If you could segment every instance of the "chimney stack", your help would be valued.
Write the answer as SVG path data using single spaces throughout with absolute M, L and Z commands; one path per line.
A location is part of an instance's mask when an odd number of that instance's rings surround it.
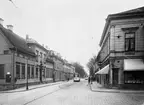
M 26 35 L 26 40 L 30 39 L 29 38 L 29 35 Z
M 13 31 L 13 25 L 7 25 L 7 29 L 11 31 Z
M 4 21 L 1 17 L 0 20 L 0 25 L 4 26 L 3 25 L 3 21 Z

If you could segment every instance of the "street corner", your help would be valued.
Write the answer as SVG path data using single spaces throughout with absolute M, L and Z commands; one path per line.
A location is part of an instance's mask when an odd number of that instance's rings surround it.
M 136 90 L 124 89 L 120 89 L 116 88 L 118 89 L 108 88 L 104 88 L 106 87 L 99 85 L 101 84 L 95 83 L 92 84 L 88 86 L 90 86 L 90 90 L 93 92 L 100 92 L 113 93 L 118 93 L 131 94 L 144 94 L 144 90 Z

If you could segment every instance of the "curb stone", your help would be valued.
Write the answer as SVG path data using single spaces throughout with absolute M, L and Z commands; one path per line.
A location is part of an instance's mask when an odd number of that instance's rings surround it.
M 45 87 L 54 85 L 61 84 L 59 83 L 55 83 L 51 84 L 52 83 L 42 86 L 35 87 L 27 90 L 26 89 L 22 90 L 17 90 L 5 91 L 0 91 L 0 95 L 2 93 L 9 93 L 22 92 L 32 90 Z
M 130 91 L 116 90 L 111 90 L 97 89 L 93 89 L 91 85 L 89 86 L 91 91 L 94 92 L 101 92 L 114 93 L 124 93 L 127 94 L 125 93 L 130 94 L 144 94 L 144 91 Z

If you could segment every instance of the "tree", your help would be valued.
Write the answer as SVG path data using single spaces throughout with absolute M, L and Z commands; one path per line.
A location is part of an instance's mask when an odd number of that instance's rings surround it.
M 95 65 L 97 56 L 96 58 L 95 54 L 91 59 L 90 57 L 88 64 L 87 62 L 87 66 L 89 70 L 89 74 L 92 76 L 93 76 L 95 71 Z
M 85 77 L 86 75 L 86 73 L 83 66 L 79 63 L 77 62 L 75 62 L 72 64 L 75 68 L 75 72 L 77 72 L 80 76 L 81 77 Z

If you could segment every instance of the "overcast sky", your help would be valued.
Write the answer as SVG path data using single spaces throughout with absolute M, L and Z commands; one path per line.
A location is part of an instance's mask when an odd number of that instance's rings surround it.
M 85 68 L 88 61 L 92 56 L 97 54 L 99 49 L 100 49 L 98 43 L 99 45 L 100 38 L 102 34 L 105 22 L 107 15 L 124 11 L 131 9 L 140 7 L 144 6 L 144 0 L 88 0 L 13 0 L 13 1 L 17 7 L 17 8 L 8 0 L 0 0 L 0 18 L 4 18 L 4 25 L 12 24 L 14 27 L 14 32 L 24 38 L 25 38 L 26 34 L 40 43 L 46 45 L 51 49 L 58 52 L 65 58 L 69 61 L 75 61 L 80 62 Z

